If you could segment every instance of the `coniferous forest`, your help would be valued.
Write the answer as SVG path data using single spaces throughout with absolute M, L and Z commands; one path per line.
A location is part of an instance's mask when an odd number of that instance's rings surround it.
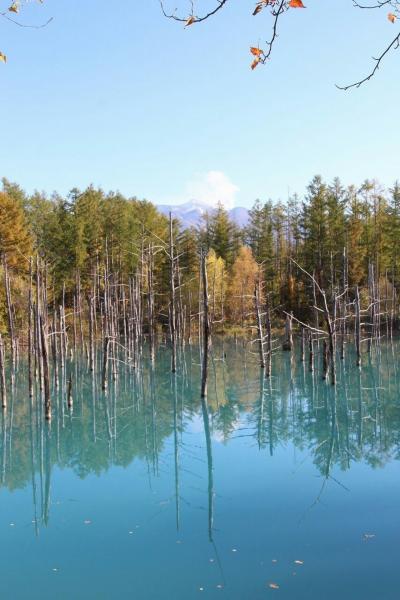
M 343 356 L 346 337 L 351 333 L 360 365 L 363 346 L 369 350 L 382 335 L 392 337 L 397 325 L 399 273 L 398 242 L 400 235 L 400 185 L 396 182 L 390 190 L 367 180 L 360 186 L 343 187 L 337 178 L 330 185 L 315 175 L 303 196 L 295 194 L 286 203 L 256 200 L 249 213 L 249 224 L 241 230 L 232 222 L 222 204 L 205 215 L 201 227 L 184 230 L 173 216 L 164 217 L 151 202 L 89 187 L 84 192 L 74 188 L 66 197 L 38 193 L 28 195 L 16 184 L 4 179 L 0 200 L 0 249 L 2 257 L 1 322 L 2 340 L 0 358 L 3 372 L 7 350 L 14 366 L 21 351 L 28 349 L 29 357 L 45 354 L 45 363 L 62 351 L 64 357 L 80 348 L 85 351 L 93 371 L 97 344 L 103 348 L 102 386 L 107 387 L 108 365 L 118 348 L 124 348 L 126 362 L 136 367 L 146 342 L 152 361 L 159 341 L 171 347 L 171 369 L 176 370 L 178 347 L 195 339 L 208 350 L 213 334 L 245 334 L 269 376 L 272 353 L 281 345 L 284 350 L 292 350 L 294 333 L 300 335 L 302 360 L 307 355 L 312 369 L 314 357 L 313 342 L 323 340 L 323 376 L 335 383 L 335 359 L 338 348 Z M 207 350 L 203 354 L 203 395 L 207 385 Z M 45 381 L 50 367 L 42 365 Z

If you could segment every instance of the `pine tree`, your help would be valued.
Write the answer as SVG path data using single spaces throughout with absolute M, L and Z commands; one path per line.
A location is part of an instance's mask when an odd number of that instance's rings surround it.
M 326 285 L 329 272 L 326 272 L 329 264 L 329 257 L 327 245 L 327 208 L 328 192 L 327 187 L 320 176 L 315 176 L 308 187 L 308 193 L 303 204 L 302 219 L 301 223 L 303 239 L 303 258 L 304 266 L 310 273 L 314 272 L 317 279 L 323 286 Z
M 215 249 L 217 257 L 221 257 L 230 268 L 235 258 L 235 250 L 237 246 L 237 233 L 235 225 L 230 219 L 227 211 L 223 205 L 219 203 L 216 209 L 211 214 L 206 216 L 206 222 L 205 239 L 207 247 Z
M 366 272 L 365 263 L 367 252 L 366 247 L 363 241 L 364 236 L 365 222 L 364 217 L 365 213 L 363 204 L 354 186 L 350 186 L 347 194 L 348 198 L 347 202 L 349 214 L 347 218 L 347 226 L 346 239 L 349 273 L 349 286 L 360 285 L 365 277 Z
M 326 245 L 326 259 L 329 259 L 329 271 L 330 269 L 329 280 L 332 287 L 340 284 L 342 276 L 343 266 L 343 254 L 346 244 L 346 220 L 345 216 L 346 196 L 345 189 L 343 188 L 339 179 L 335 178 L 333 182 L 329 187 L 327 193 L 326 212 L 326 228 L 327 232 Z
M 249 213 L 249 223 L 246 229 L 246 240 L 252 251 L 253 256 L 257 263 L 262 264 L 262 268 L 267 281 L 271 282 L 274 272 L 274 248 L 273 231 L 272 208 L 272 202 L 269 201 L 263 204 L 257 199 Z

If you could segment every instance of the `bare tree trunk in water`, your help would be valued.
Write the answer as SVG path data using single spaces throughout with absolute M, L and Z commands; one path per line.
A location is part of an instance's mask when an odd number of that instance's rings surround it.
M 5 367 L 5 363 L 4 348 L 3 339 L 0 333 L 0 382 L 1 402 L 3 410 L 7 407 L 7 391 L 6 386 Z
M 262 320 L 260 303 L 261 303 L 260 299 L 261 293 L 261 286 L 259 278 L 254 288 L 254 298 L 256 314 L 257 324 L 257 332 L 258 338 L 257 338 L 259 350 L 259 354 L 260 368 L 265 368 L 265 364 L 264 347 L 263 348 L 264 341 L 264 337 Z
M 357 285 L 356 289 L 355 306 L 355 334 L 356 356 L 356 365 L 360 367 L 361 365 L 361 317 L 359 289 Z
M 33 325 L 33 302 L 32 279 L 32 258 L 30 258 L 30 285 L 29 289 L 28 310 L 28 388 L 29 396 L 32 400 L 33 396 L 33 375 L 32 364 L 33 342 L 33 333 L 32 329 Z
M 104 391 L 107 389 L 108 385 L 108 373 L 109 351 L 109 346 L 110 340 L 108 336 L 105 336 L 104 343 L 103 357 L 102 380 L 102 390 Z
M 172 350 L 171 370 L 174 374 L 176 371 L 176 316 L 175 293 L 175 268 L 174 249 L 173 230 L 172 213 L 169 214 L 169 232 L 170 238 L 169 243 L 170 265 L 170 334 Z
M 47 339 L 45 328 L 42 317 L 40 317 L 40 323 L 41 341 L 43 360 L 43 373 L 44 389 L 45 411 L 45 417 L 47 421 L 51 420 L 51 404 L 50 389 L 49 366 L 49 361 Z
M 8 267 L 5 253 L 2 257 L 3 265 L 4 277 L 4 281 L 6 300 L 7 315 L 8 323 L 8 327 L 11 345 L 11 350 L 12 370 L 14 370 L 16 358 L 16 342 L 14 325 L 13 308 L 11 297 L 10 282 L 8 271 Z
M 206 397 L 207 393 L 208 361 L 209 337 L 210 332 L 209 325 L 209 316 L 208 293 L 208 286 L 206 262 L 206 254 L 202 249 L 201 256 L 201 270 L 203 293 L 203 341 L 202 368 L 201 391 L 201 396 L 202 398 Z

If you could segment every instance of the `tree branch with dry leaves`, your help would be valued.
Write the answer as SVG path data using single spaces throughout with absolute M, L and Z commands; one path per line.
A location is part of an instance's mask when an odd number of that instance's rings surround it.
M 283 15 L 292 9 L 301 8 L 306 8 L 302 0 L 258 0 L 251 15 L 256 16 L 268 10 L 272 18 L 272 30 L 270 39 L 265 42 L 265 49 L 259 46 L 251 46 L 250 51 L 254 58 L 250 66 L 253 71 L 259 64 L 264 64 L 270 59 L 273 47 L 278 37 L 278 26 Z M 187 0 L 187 11 L 179 12 L 177 8 L 172 12 L 168 12 L 165 8 L 165 0 L 159 0 L 164 17 L 183 23 L 186 28 L 209 19 L 217 13 L 227 4 L 228 0 L 216 0 L 215 6 L 201 14 L 197 14 L 195 0 Z M 338 89 L 347 90 L 351 88 L 358 87 L 372 79 L 380 67 L 383 61 L 390 52 L 398 48 L 400 44 L 400 31 L 396 35 L 380 53 L 377 57 L 373 57 L 375 65 L 366 76 L 348 85 L 337 85 Z M 373 0 L 369 3 L 364 4 L 356 0 L 352 0 L 353 8 L 375 10 L 385 8 L 390 11 L 386 14 L 388 21 L 395 25 L 400 15 L 400 0 Z
M 21 11 L 26 4 L 30 3 L 29 0 L 13 0 L 10 5 L 8 1 L 5 9 L 0 9 L 0 18 L 14 25 L 22 28 L 41 29 L 47 26 L 53 19 L 52 17 L 46 21 L 37 25 L 33 24 L 28 24 L 20 21 L 18 16 Z M 0 62 L 7 63 L 7 55 L 0 51 Z M 36 0 L 41 4 L 43 3 L 43 0 Z

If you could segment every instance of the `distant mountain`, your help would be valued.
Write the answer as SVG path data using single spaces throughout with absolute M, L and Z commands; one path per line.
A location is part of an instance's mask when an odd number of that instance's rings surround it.
M 197 227 L 203 224 L 203 216 L 208 212 L 212 212 L 213 208 L 207 203 L 195 200 L 190 201 L 180 205 L 161 205 L 157 206 L 158 210 L 167 217 L 171 211 L 173 216 L 181 221 L 183 228 Z M 228 211 L 229 216 L 233 222 L 237 224 L 240 227 L 247 225 L 249 217 L 247 209 L 242 207 L 236 207 Z
M 243 207 L 235 207 L 229 211 L 230 218 L 240 227 L 244 227 L 248 224 L 249 220 L 249 210 Z

